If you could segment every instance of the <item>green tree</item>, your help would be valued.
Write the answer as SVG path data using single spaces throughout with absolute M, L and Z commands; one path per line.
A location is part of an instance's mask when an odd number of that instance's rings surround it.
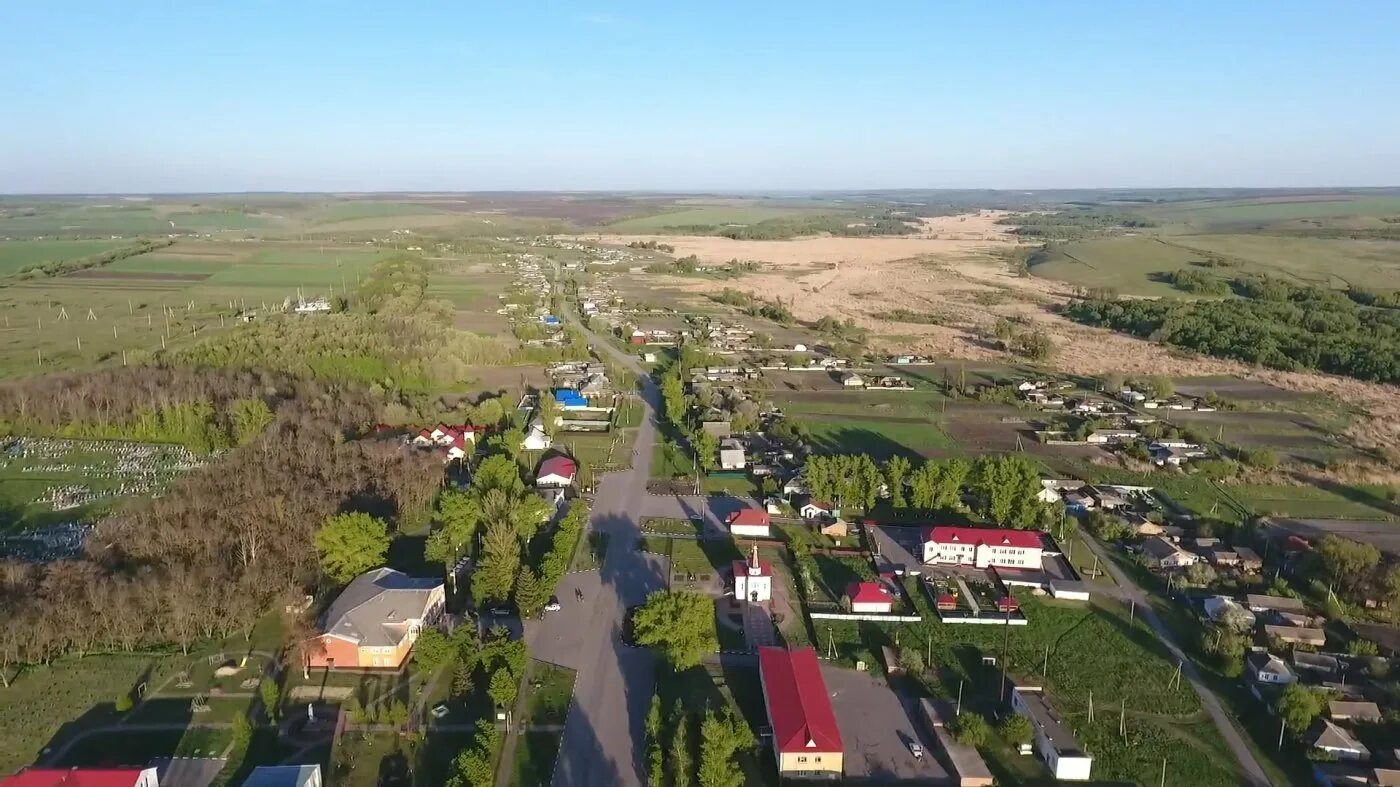
M 741 750 L 752 747 L 755 743 L 754 736 L 742 719 L 735 717 L 727 708 L 721 712 L 709 711 L 701 724 L 701 746 L 698 777 L 700 787 L 741 787 L 744 783 L 744 774 L 734 756 Z
M 260 699 L 267 719 L 275 724 L 280 719 L 280 689 L 276 681 L 265 677 L 258 685 Z
M 687 408 L 684 391 L 679 369 L 663 376 L 661 387 L 664 410 L 667 421 L 673 425 L 677 430 L 684 430 Z
M 557 422 L 563 410 L 551 392 L 547 391 L 539 395 L 539 416 L 546 434 L 552 437 L 557 433 L 558 426 Z
M 451 697 L 465 698 L 471 695 L 474 687 L 472 666 L 466 663 L 458 663 L 454 670 L 451 685 Z
M 260 434 L 273 419 L 273 412 L 262 399 L 257 398 L 235 400 L 230 409 L 231 430 L 234 443 L 242 446 Z
M 1345 589 L 1355 590 L 1363 586 L 1371 573 L 1379 563 L 1380 552 L 1373 546 L 1332 535 L 1327 535 L 1319 542 L 1316 553 L 1321 567 L 1329 579 Z
M 518 681 L 509 669 L 503 668 L 495 671 L 491 676 L 488 688 L 488 693 L 495 705 L 502 708 L 507 708 L 515 701 L 518 691 Z
M 697 460 L 702 470 L 708 473 L 714 470 L 717 464 L 718 456 L 718 440 L 714 435 L 702 429 L 697 429 L 691 439 Z
M 346 513 L 330 516 L 315 535 L 315 543 L 323 571 L 334 581 L 341 584 L 347 583 L 360 574 L 384 564 L 390 541 L 387 526 L 382 520 L 364 513 Z
M 1017 747 L 1031 743 L 1033 739 L 1033 730 L 1028 718 L 1018 713 L 1012 713 L 1007 715 L 1000 725 L 999 730 L 1002 737 L 1013 746 Z
M 905 494 L 905 484 L 912 468 L 908 459 L 900 455 L 895 455 L 885 462 L 884 469 L 884 477 L 889 489 L 891 507 L 896 510 L 901 510 L 906 507 Z
M 511 522 L 492 522 L 485 530 L 482 542 L 480 563 L 472 577 L 472 594 L 479 604 L 491 601 L 502 601 L 510 596 L 514 586 L 515 578 L 520 568 L 520 557 L 521 545 Z
M 672 787 L 691 787 L 694 782 L 694 738 L 692 730 L 692 719 L 686 712 L 679 697 L 673 705 L 670 716 L 671 724 L 671 740 L 669 748 L 670 771 Z
M 535 617 L 541 613 L 549 598 L 549 590 L 536 573 L 527 567 L 522 567 L 517 577 L 515 587 L 515 603 L 522 619 Z
M 498 426 L 504 418 L 504 406 L 501 398 L 495 397 L 482 400 L 475 406 L 475 419 L 478 424 L 490 427 Z
M 114 702 L 114 709 L 117 713 L 122 714 L 129 712 L 133 708 L 134 704 L 130 692 L 122 692 L 115 697 Z
M 1295 735 L 1301 735 L 1322 712 L 1323 706 L 1321 698 L 1315 693 L 1301 684 L 1293 683 L 1288 685 L 1280 697 L 1276 700 L 1275 709 L 1278 715 L 1282 718 L 1287 729 Z
M 438 496 L 435 515 L 437 527 L 430 535 L 425 546 L 425 558 L 430 561 L 442 563 L 446 568 L 451 568 L 467 550 L 480 522 L 482 514 L 477 493 L 445 488 Z M 482 466 L 492 461 L 488 458 Z M 518 469 L 515 473 L 518 480 Z
M 1146 386 L 1155 398 L 1164 399 L 1173 396 L 1175 390 L 1173 381 L 1170 376 L 1159 374 L 1149 378 Z
M 984 717 L 972 712 L 966 712 L 958 715 L 953 724 L 953 734 L 956 740 L 965 745 L 976 747 L 984 746 L 990 734 L 990 728 Z
M 413 659 L 420 672 L 426 674 L 431 674 L 443 665 L 448 663 L 454 659 L 456 655 L 452 646 L 447 637 L 439 629 L 432 627 L 423 628 L 413 646 Z
M 649 784 L 653 787 L 665 787 L 665 764 L 662 745 L 662 731 L 661 702 L 659 696 L 653 695 L 645 722 L 645 729 L 649 776 Z
M 699 664 L 704 655 L 718 650 L 714 619 L 714 603 L 708 596 L 688 591 L 659 591 L 650 595 L 645 603 L 634 612 L 633 623 L 635 639 L 638 644 L 658 649 L 675 670 L 683 670 Z

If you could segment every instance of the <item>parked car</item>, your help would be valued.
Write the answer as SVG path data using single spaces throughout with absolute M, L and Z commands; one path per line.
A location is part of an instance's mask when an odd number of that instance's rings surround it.
M 436 719 L 440 719 L 446 716 L 451 711 L 446 704 L 437 704 L 430 712 L 431 716 Z
M 922 759 L 924 753 L 921 745 L 917 742 L 911 741 L 909 744 L 909 748 L 912 755 L 917 759 Z
M 489 609 L 489 613 L 494 616 L 507 616 L 513 613 L 509 607 L 501 605 L 503 606 L 496 606 Z
M 562 607 L 557 597 L 551 597 L 548 602 L 544 607 L 544 611 L 551 612 L 560 611 Z

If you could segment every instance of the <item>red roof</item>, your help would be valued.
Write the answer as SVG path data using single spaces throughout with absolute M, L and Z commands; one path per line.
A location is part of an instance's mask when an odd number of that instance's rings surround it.
M 537 478 L 553 475 L 570 479 L 574 478 L 577 472 L 577 464 L 573 459 L 562 455 L 555 455 L 546 460 L 541 464 Z
M 732 570 L 735 577 L 748 575 L 749 565 L 747 560 L 734 560 L 732 563 Z M 771 562 L 759 560 L 759 576 L 772 576 L 773 571 Z
M 941 526 L 926 527 L 923 534 L 925 542 L 946 543 L 983 543 L 991 545 L 1025 548 L 1042 548 L 1042 543 L 1040 531 L 990 528 L 980 528 Z
M 418 436 L 427 439 L 432 439 L 432 431 L 428 429 L 424 428 L 418 432 Z
M 753 508 L 746 508 L 731 513 L 727 519 L 728 525 L 755 526 L 769 527 L 771 521 L 769 514 L 765 511 Z
M 1015 611 L 1019 609 L 1019 602 L 1012 596 L 1005 596 L 997 600 L 996 605 L 999 610 L 1004 611 Z
M 138 781 L 142 773 L 141 769 L 110 769 L 88 768 L 56 769 L 32 768 L 0 780 L 0 787 L 133 787 Z
M 846 596 L 850 598 L 852 604 L 888 604 L 893 603 L 893 596 L 885 586 L 876 582 L 852 582 L 847 586 Z
M 843 751 L 843 743 L 815 652 L 810 646 L 788 651 L 777 647 L 761 647 L 758 652 L 760 673 L 766 706 L 776 746 L 782 753 L 834 753 Z

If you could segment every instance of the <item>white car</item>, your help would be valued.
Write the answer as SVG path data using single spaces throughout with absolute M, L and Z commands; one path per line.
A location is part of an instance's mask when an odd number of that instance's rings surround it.
M 924 752 L 922 747 L 919 743 L 910 741 L 909 748 L 912 755 L 917 759 L 922 759 Z
M 431 716 L 436 719 L 440 719 L 446 716 L 450 712 L 448 706 L 444 704 L 437 704 L 430 712 Z
M 544 607 L 544 611 L 549 612 L 554 612 L 562 610 L 562 606 L 556 598 L 551 598 L 548 603 Z

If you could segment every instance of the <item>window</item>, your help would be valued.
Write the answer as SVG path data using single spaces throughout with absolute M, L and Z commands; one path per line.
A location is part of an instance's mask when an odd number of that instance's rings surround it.
M 806 763 L 807 761 L 807 757 L 805 756 L 800 756 L 796 759 L 798 763 Z

